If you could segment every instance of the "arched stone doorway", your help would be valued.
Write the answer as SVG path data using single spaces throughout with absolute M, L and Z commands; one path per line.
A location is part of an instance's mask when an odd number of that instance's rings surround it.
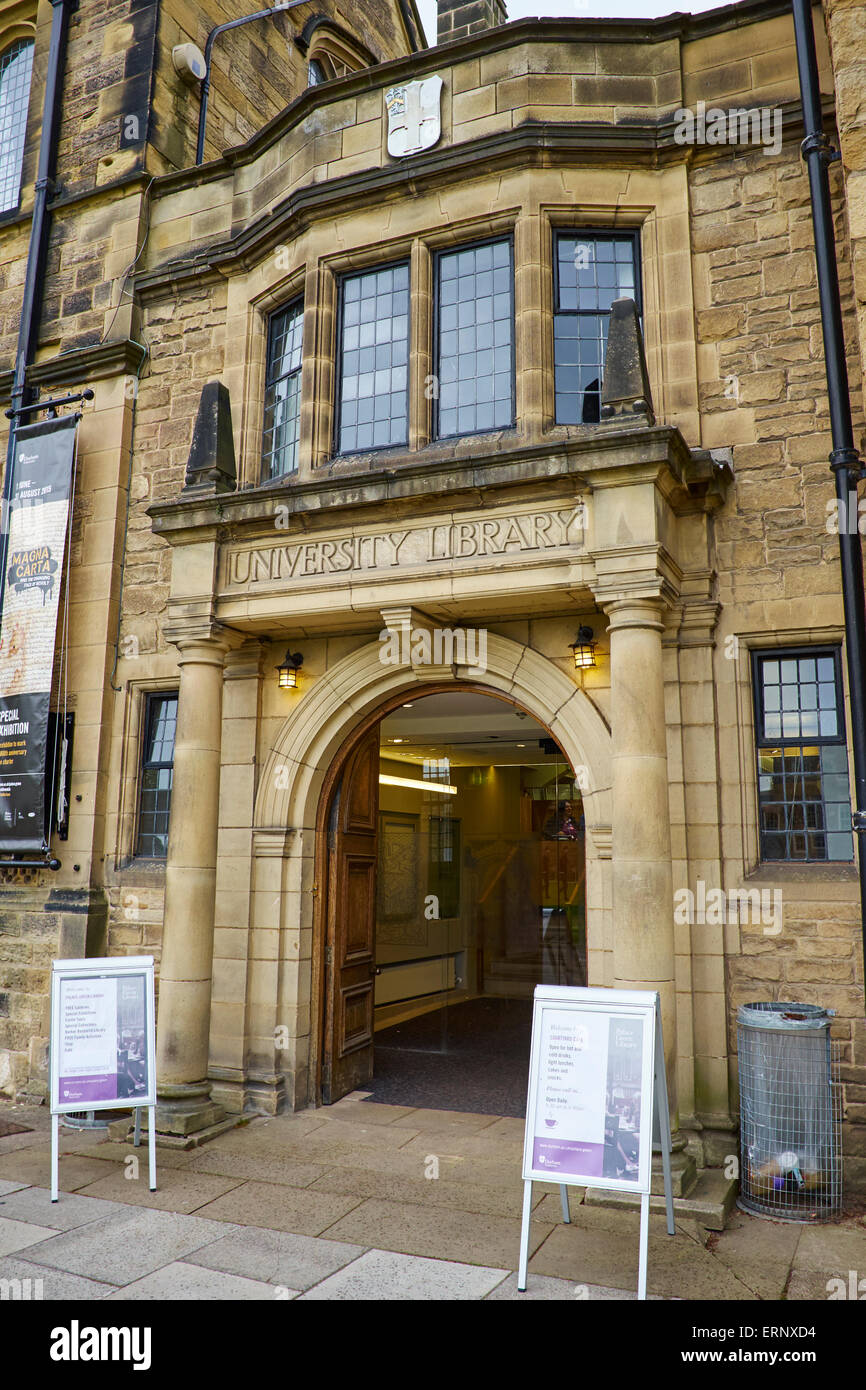
M 281 948 L 277 992 L 272 1007 L 262 1000 L 248 1000 L 246 1028 L 251 1065 L 258 1071 L 283 1072 L 286 1102 L 296 1108 L 317 1101 L 322 1039 L 325 928 L 323 886 L 325 829 L 332 791 L 363 735 L 407 698 L 456 689 L 473 689 L 516 705 L 548 730 L 580 779 L 585 816 L 588 977 L 590 984 L 608 984 L 612 978 L 610 906 L 610 814 L 611 750 L 609 726 L 593 703 L 563 670 L 523 644 L 490 634 L 484 680 L 469 679 L 466 669 L 382 665 L 380 643 L 372 642 L 332 666 L 297 705 L 280 730 L 260 779 L 254 819 L 253 924 L 272 925 L 276 898 L 279 902 Z M 275 1051 L 274 1036 L 281 1030 L 281 1047 Z

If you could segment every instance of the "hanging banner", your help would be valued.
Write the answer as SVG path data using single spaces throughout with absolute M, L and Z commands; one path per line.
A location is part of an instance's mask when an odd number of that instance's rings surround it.
M 0 854 L 45 850 L 45 803 L 48 724 L 60 589 L 69 511 L 77 416 L 72 414 L 17 428 L 16 435 L 5 573 L 0 580 L 3 601 L 0 622 Z

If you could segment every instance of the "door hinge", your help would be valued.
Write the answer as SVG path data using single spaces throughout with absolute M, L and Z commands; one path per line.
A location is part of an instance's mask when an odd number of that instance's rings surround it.
M 325 961 L 328 966 L 332 965 L 333 961 L 333 952 L 331 946 L 327 945 L 325 949 Z

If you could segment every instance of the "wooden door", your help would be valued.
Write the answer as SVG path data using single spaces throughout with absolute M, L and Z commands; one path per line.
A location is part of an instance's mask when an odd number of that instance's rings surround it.
M 371 1079 L 373 1070 L 373 1030 L 375 975 L 375 934 L 378 820 L 379 730 L 377 725 L 350 756 L 333 799 L 328 827 L 328 888 L 325 961 L 325 1018 L 322 1080 L 323 1102 L 328 1105 Z

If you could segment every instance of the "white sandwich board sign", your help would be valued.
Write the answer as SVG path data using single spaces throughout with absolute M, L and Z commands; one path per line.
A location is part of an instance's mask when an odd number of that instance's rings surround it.
M 156 1102 L 154 975 L 153 956 L 111 958 L 63 959 L 51 963 L 50 1106 L 52 1119 L 51 1200 L 58 1201 L 59 1116 L 82 1111 L 133 1109 L 135 1113 L 135 1144 L 139 1144 L 141 1108 L 149 1110 L 150 1190 L 156 1190 L 154 1113 Z
M 569 1222 L 568 1185 L 632 1192 L 641 1196 L 639 1298 L 646 1298 L 646 1272 L 653 1138 L 660 1144 L 663 1163 L 668 1233 L 675 1233 L 670 1168 L 670 1130 L 659 998 L 655 992 L 541 985 L 535 989 L 523 1165 L 524 1199 L 518 1282 L 520 1292 L 526 1289 L 532 1184 L 535 1180 L 560 1185 L 564 1220 Z

